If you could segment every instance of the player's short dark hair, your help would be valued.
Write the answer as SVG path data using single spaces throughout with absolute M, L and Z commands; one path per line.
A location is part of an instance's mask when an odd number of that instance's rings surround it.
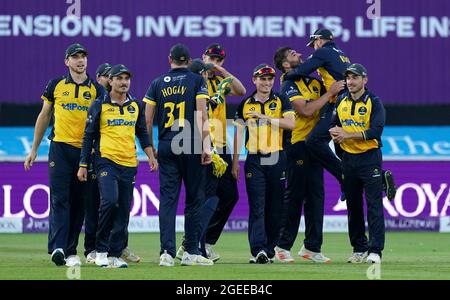
M 174 60 L 172 60 L 175 65 L 180 66 L 189 65 L 189 61 L 181 61 L 173 59 Z
M 292 48 L 287 46 L 285 46 L 277 49 L 274 55 L 274 59 L 273 57 L 275 67 L 279 70 L 283 72 L 285 72 L 283 65 L 283 64 L 285 61 L 289 50 L 293 49 Z

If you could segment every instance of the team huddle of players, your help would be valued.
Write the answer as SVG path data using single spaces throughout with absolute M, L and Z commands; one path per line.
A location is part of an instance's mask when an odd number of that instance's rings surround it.
M 341 200 L 346 201 L 349 217 L 349 236 L 353 251 L 348 263 L 380 263 L 384 242 L 383 189 L 389 199 L 394 199 L 396 190 L 391 172 L 382 170 L 381 137 L 385 121 L 385 113 L 381 101 L 365 87 L 368 80 L 366 68 L 359 64 L 351 64 L 345 53 L 337 47 L 329 30 L 321 28 L 311 35 L 308 45 L 316 50 L 305 62 L 300 54 L 288 46 L 280 48 L 274 54 L 274 65 L 282 72 L 280 92 L 272 91 L 277 71 L 267 63 L 256 66 L 251 77 L 256 89 L 239 104 L 234 120 L 235 129 L 233 150 L 227 144 L 226 127 L 227 123 L 226 96 L 244 96 L 247 88 L 223 66 L 226 56 L 225 48 L 216 43 L 208 46 L 201 58 L 192 60 L 186 45 L 176 44 L 169 50 L 170 71 L 153 80 L 142 102 L 137 100 L 130 93 L 132 73 L 126 66 L 103 64 L 97 68 L 95 81 L 87 76 L 87 50 L 80 44 L 69 45 L 65 57 L 68 74 L 50 81 L 43 94 L 43 108 L 37 119 L 32 148 L 24 164 L 26 171 L 31 168 L 45 131 L 54 115 L 49 155 L 50 205 L 48 254 L 56 265 L 78 266 L 82 264 L 76 250 L 81 226 L 85 224 L 85 261 L 102 267 L 121 268 L 128 267 L 127 261 L 138 263 L 141 259 L 128 248 L 128 228 L 129 215 L 138 163 L 135 144 L 136 137 L 148 158 L 150 171 L 159 171 L 160 187 L 159 223 L 160 229 L 160 266 L 175 266 L 175 258 L 181 259 L 181 265 L 213 265 L 221 256 L 213 249 L 238 199 L 237 181 L 240 177 L 239 155 L 244 142 L 247 154 L 244 165 L 244 174 L 249 206 L 248 234 L 251 253 L 250 263 L 294 262 L 291 250 L 296 239 L 303 208 L 305 220 L 305 238 L 298 256 L 320 263 L 332 262 L 321 252 L 324 210 L 324 189 L 323 168 L 331 173 L 341 186 Z M 175 219 L 182 180 L 186 189 L 185 212 L 185 232 L 181 247 L 176 248 Z M 366 236 L 363 206 L 363 192 L 367 203 L 369 240 Z M 158 150 L 154 146 L 153 125 L 158 127 Z M 310 76 L 316 70 L 322 80 Z M 334 141 L 335 151 L 330 148 L 330 141 Z

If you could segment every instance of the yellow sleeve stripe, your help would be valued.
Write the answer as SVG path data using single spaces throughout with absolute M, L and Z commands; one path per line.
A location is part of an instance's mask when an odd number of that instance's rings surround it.
M 290 102 L 292 102 L 298 100 L 307 100 L 301 96 L 295 96 L 290 98 L 289 97 Z
M 205 99 L 209 99 L 210 98 L 209 95 L 201 94 L 200 94 L 196 96 L 196 100 Z
M 87 167 L 87 164 L 79 164 L 80 167 Z
M 53 105 L 53 102 L 49 101 L 48 98 L 46 98 L 43 94 L 41 97 L 42 100 L 51 105 Z
M 295 112 L 293 111 L 287 111 L 282 114 L 283 117 L 287 115 L 295 115 Z
M 156 106 L 156 102 L 153 100 L 148 98 L 144 98 L 143 101 L 144 102 L 154 106 Z

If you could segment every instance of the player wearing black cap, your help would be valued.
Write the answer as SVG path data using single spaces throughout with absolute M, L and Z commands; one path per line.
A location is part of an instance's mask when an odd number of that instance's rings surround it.
M 98 66 L 96 70 L 96 79 L 98 83 L 106 88 L 108 83 L 109 75 L 109 73 L 112 67 L 111 64 L 107 63 L 103 63 Z
M 145 118 L 143 105 L 132 98 L 128 93 L 130 86 L 131 73 L 127 67 L 121 64 L 112 67 L 109 76 L 110 92 L 103 97 L 97 99 L 89 109 L 87 123 L 84 135 L 78 174 L 80 181 L 87 181 L 87 167 L 90 162 L 91 152 L 93 145 L 95 150 L 94 158 L 97 177 L 101 198 L 99 213 L 99 221 L 96 239 L 96 253 L 95 264 L 103 267 L 108 266 L 118 268 L 123 268 L 129 266 L 120 257 L 126 243 L 128 220 L 138 162 L 136 156 L 135 138 L 138 137 L 141 146 L 147 156 L 151 171 L 157 170 L 158 166 L 151 147 L 145 123 Z
M 285 74 L 284 80 L 296 80 L 309 75 L 316 70 L 321 77 L 327 91 L 330 89 L 332 82 L 344 79 L 343 73 L 349 64 L 349 60 L 343 51 L 338 48 L 334 41 L 334 37 L 330 30 L 326 29 L 318 29 L 311 36 L 307 46 L 315 49 L 312 55 L 299 65 L 293 70 Z M 342 168 L 339 160 L 333 153 L 329 145 L 330 139 L 328 130 L 336 97 L 332 97 L 329 101 L 321 110 L 321 118 L 309 135 L 306 140 L 306 146 L 310 149 L 310 153 L 339 181 L 342 191 Z M 340 149 L 336 146 L 336 153 L 340 155 Z M 345 200 L 345 195 L 341 194 L 341 200 Z
M 334 81 L 344 80 L 344 72 L 350 64 L 350 60 L 342 50 L 338 48 L 334 40 L 334 36 L 330 30 L 324 28 L 316 30 L 311 36 L 307 46 L 315 49 L 312 55 L 300 65 L 290 72 L 285 75 L 286 80 L 295 80 L 302 76 L 307 76 L 316 70 L 321 77 L 327 90 L 329 90 Z M 331 174 L 337 178 L 341 185 L 342 191 L 342 179 L 338 177 L 342 173 L 342 169 L 337 163 L 337 159 L 330 154 L 331 150 L 328 144 L 330 140 L 327 130 L 328 130 L 336 98 L 334 96 L 327 105 L 321 111 L 321 118 L 319 122 L 315 127 L 306 140 L 306 146 L 311 149 L 311 152 Z M 395 197 L 396 189 L 391 171 L 383 171 L 383 179 L 387 197 L 391 200 Z M 335 146 L 336 154 L 341 158 L 341 152 L 340 147 Z M 345 195 L 341 194 L 341 200 L 345 200 Z
M 92 160 L 88 167 L 88 178 L 87 183 L 89 191 L 86 198 L 85 211 L 85 254 L 87 263 L 95 263 L 96 253 L 95 249 L 97 228 L 98 228 L 100 197 L 98 186 L 97 177 L 95 170 L 94 162 Z M 96 70 L 96 81 L 106 89 L 110 89 L 109 82 L 109 74 L 113 65 L 107 63 L 101 63 Z M 122 252 L 121 258 L 128 262 L 140 263 L 141 258 L 128 248 L 128 234 L 126 233 L 127 238 L 126 240 L 125 247 Z
M 212 151 L 212 163 L 207 166 L 206 191 L 206 202 L 202 209 L 199 229 L 200 233 L 200 251 L 203 256 L 209 258 L 215 262 L 220 257 L 211 258 L 206 251 L 206 231 L 212 216 L 216 210 L 218 199 L 216 195 L 217 185 L 219 184 L 219 180 L 226 171 L 228 164 L 220 156 L 216 151 Z M 197 58 L 192 61 L 188 68 L 192 72 L 201 75 L 206 81 L 208 78 L 208 71 L 214 67 L 212 63 L 205 64 L 202 59 Z M 182 244 L 179 248 L 176 254 L 176 258 L 182 259 L 184 252 L 184 236 L 183 238 Z M 208 109 L 211 109 L 211 103 L 209 102 Z
M 211 130 L 212 141 L 215 149 L 220 156 L 228 165 L 224 173 L 221 177 L 217 178 L 213 173 L 209 172 L 210 182 L 215 182 L 215 184 L 209 184 L 207 190 L 207 198 L 206 207 L 213 209 L 213 214 L 205 232 L 206 250 L 209 259 L 216 261 L 220 258 L 219 254 L 214 251 L 213 247 L 219 238 L 228 219 L 239 197 L 236 181 L 231 173 L 231 167 L 232 161 L 231 152 L 227 145 L 227 138 L 226 134 L 227 130 L 226 95 L 244 96 L 246 92 L 245 88 L 238 78 L 237 78 L 223 66 L 227 56 L 224 47 L 216 42 L 207 47 L 202 57 L 205 64 L 212 64 L 212 68 L 208 72 L 207 85 L 208 83 L 208 92 L 211 99 L 208 110 Z
M 234 146 L 232 172 L 234 178 L 238 180 L 240 171 L 239 162 L 239 156 L 245 127 L 245 146 L 248 151 L 245 163 L 245 178 L 249 204 L 249 222 L 248 235 L 252 257 L 249 262 L 264 264 L 271 261 L 275 254 L 274 248 L 277 244 L 280 232 L 282 206 L 285 189 L 286 157 L 283 147 L 283 130 L 292 130 L 295 126 L 295 115 L 288 100 L 272 91 L 275 75 L 275 70 L 267 64 L 260 64 L 253 71 L 253 82 L 257 89 L 252 95 L 241 102 L 236 112 L 235 121 L 236 128 L 234 138 Z
M 86 193 L 86 185 L 79 182 L 76 177 L 80 155 L 83 133 L 85 127 L 88 109 L 95 98 L 104 96 L 104 89 L 87 75 L 86 71 L 87 65 L 87 51 L 81 44 L 71 44 L 65 52 L 65 63 L 69 70 L 67 75 L 50 80 L 42 96 L 43 106 L 36 122 L 32 148 L 24 163 L 25 170 L 29 170 L 32 166 L 37 154 L 37 150 L 53 114 L 54 118 L 54 126 L 49 137 L 51 141 L 49 153 L 50 201 L 49 229 L 48 240 L 48 252 L 51 256 L 52 261 L 57 265 L 77 266 L 81 264 L 80 258 L 76 255 L 78 240 L 84 217 L 84 197 Z
M 157 111 L 158 137 L 158 160 L 160 167 L 160 200 L 159 215 L 160 237 L 160 266 L 174 267 L 174 258 L 176 254 L 176 240 L 175 229 L 176 213 L 181 182 L 183 179 L 186 189 L 185 214 L 185 251 L 181 261 L 181 265 L 213 265 L 212 261 L 202 256 L 198 249 L 200 238 L 200 214 L 205 202 L 206 165 L 211 163 L 211 142 L 209 136 L 208 116 L 206 109 L 206 104 L 209 97 L 205 80 L 199 75 L 187 70 L 190 60 L 189 48 L 182 44 L 176 44 L 170 49 L 169 60 L 171 70 L 154 80 L 148 90 L 143 100 L 146 104 L 146 118 L 148 131 L 152 130 L 155 111 Z
M 88 186 L 88 192 L 86 196 L 85 211 L 85 239 L 84 243 L 86 260 L 87 263 L 94 263 L 96 254 L 95 249 L 95 240 L 98 224 L 98 214 L 100 202 L 100 196 L 98 188 L 97 178 L 92 161 L 88 168 L 88 179 L 86 183 Z M 95 73 L 97 83 L 104 87 L 106 89 L 108 85 L 108 76 L 112 66 L 108 63 L 102 63 L 97 68 Z
M 349 236 L 354 252 L 347 262 L 354 263 L 361 263 L 366 258 L 367 263 L 381 263 L 381 254 L 384 247 L 385 237 L 385 230 L 382 194 L 383 186 L 382 171 L 381 137 L 385 122 L 385 111 L 381 99 L 365 88 L 368 81 L 366 68 L 359 64 L 352 64 L 346 69 L 345 73 L 348 90 L 338 97 L 330 131 L 332 139 L 343 149 L 344 190 L 347 197 Z M 368 242 L 365 232 L 365 226 L 363 204 L 363 192 L 364 192 L 367 205 L 367 213 L 369 237 Z

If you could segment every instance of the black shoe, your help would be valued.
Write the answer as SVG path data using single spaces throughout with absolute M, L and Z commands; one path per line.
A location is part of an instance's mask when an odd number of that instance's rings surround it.
M 265 251 L 263 250 L 262 250 L 257 254 L 256 259 L 256 263 L 261 264 L 265 264 L 269 263 L 269 259 Z
M 383 180 L 384 180 L 383 184 L 385 188 L 386 195 L 387 197 L 390 201 L 394 199 L 397 191 L 392 173 L 390 172 L 392 171 L 386 170 L 388 171 L 384 172 Z
M 65 257 L 64 253 L 62 249 L 59 248 L 54 250 L 51 256 L 51 260 L 55 263 L 56 266 L 60 266 L 65 265 Z

